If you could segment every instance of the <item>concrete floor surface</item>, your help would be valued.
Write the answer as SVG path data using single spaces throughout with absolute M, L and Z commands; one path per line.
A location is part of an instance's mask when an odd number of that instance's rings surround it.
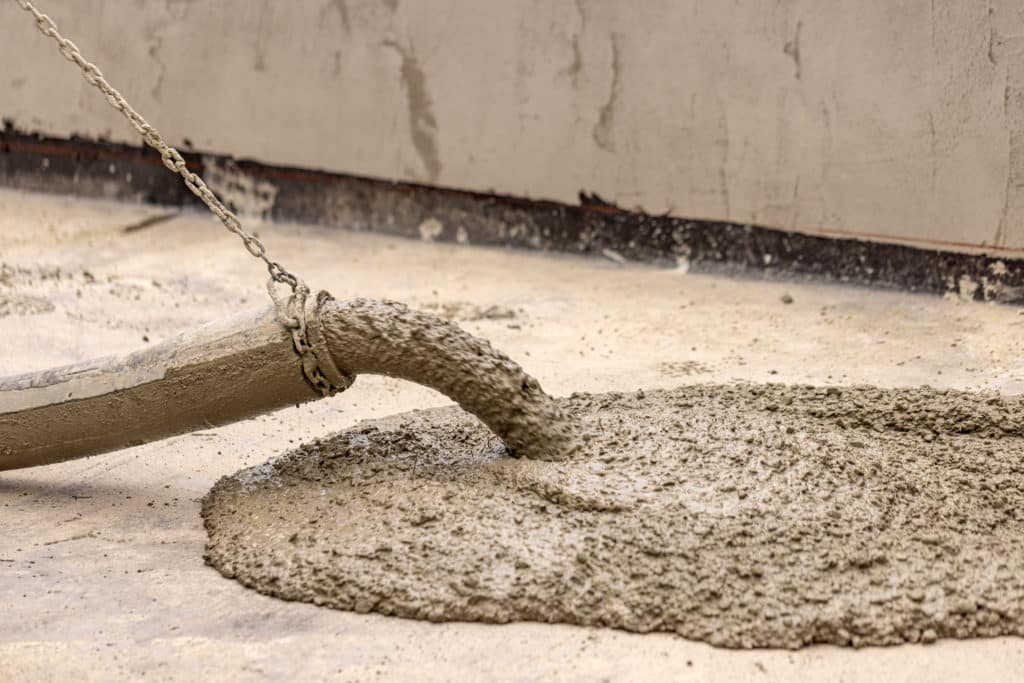
M 265 417 L 75 462 L 0 474 L 0 680 L 196 680 L 660 680 L 1011 681 L 1024 671 L 1024 639 L 1004 638 L 858 651 L 822 645 L 798 651 L 726 651 L 671 636 L 538 624 L 436 624 L 340 612 L 267 598 L 222 577 L 201 560 L 205 539 L 197 502 L 218 478 L 368 418 L 448 403 L 440 394 L 396 380 L 362 376 L 346 394 Z M 726 278 L 564 256 L 427 243 L 297 225 L 255 225 L 273 257 L 336 297 L 388 297 L 448 315 L 519 360 L 551 392 L 633 390 L 709 380 L 942 387 L 1024 393 L 1023 314 L 1016 308 L 858 288 Z M 171 210 L 0 191 L 0 375 L 9 375 L 132 350 L 240 309 L 265 305 L 264 270 L 211 217 L 190 211 L 138 230 L 124 229 Z

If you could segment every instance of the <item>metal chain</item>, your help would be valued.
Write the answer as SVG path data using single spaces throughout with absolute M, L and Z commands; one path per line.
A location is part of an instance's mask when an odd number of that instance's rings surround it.
M 166 167 L 181 176 L 187 188 L 201 200 L 229 231 L 239 236 L 248 252 L 266 264 L 270 277 L 267 283 L 267 290 L 274 303 L 278 319 L 290 332 L 295 349 L 300 357 L 303 373 L 312 386 L 323 395 L 330 395 L 343 390 L 351 384 L 351 379 L 320 364 L 316 351 L 307 334 L 306 303 L 310 291 L 303 281 L 267 256 L 265 247 L 258 238 L 244 230 L 238 217 L 228 209 L 198 175 L 188 170 L 185 161 L 178 151 L 166 143 L 158 132 L 107 82 L 98 68 L 85 59 L 75 44 L 61 35 L 53 21 L 46 15 L 37 10 L 29 0 L 15 0 L 20 8 L 32 14 L 39 32 L 56 42 L 62 55 L 80 68 L 86 81 L 103 92 L 110 104 L 124 115 L 149 146 L 159 152 Z M 292 294 L 285 302 L 278 295 L 274 283 L 283 283 L 290 287 Z
M 255 236 L 244 230 L 238 217 L 223 204 L 198 175 L 188 170 L 185 161 L 179 152 L 164 141 L 158 131 L 147 122 L 104 77 L 102 73 L 96 66 L 85 59 L 75 44 L 60 34 L 54 22 L 46 15 L 37 10 L 29 0 L 14 0 L 20 7 L 34 16 L 37 28 L 45 36 L 56 42 L 62 55 L 80 68 L 86 81 L 101 91 L 113 107 L 122 113 L 143 138 L 148 145 L 160 153 L 164 166 L 181 176 L 187 188 L 201 200 L 229 231 L 240 237 L 247 251 L 266 264 L 272 283 L 285 283 L 295 294 L 301 290 L 308 294 L 308 289 L 302 280 L 268 257 L 263 243 Z M 281 321 L 292 329 L 300 323 L 288 315 Z

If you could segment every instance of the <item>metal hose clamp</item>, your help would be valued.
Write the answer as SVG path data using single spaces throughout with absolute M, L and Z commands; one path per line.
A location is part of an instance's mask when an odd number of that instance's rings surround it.
M 320 290 L 315 297 L 306 298 L 304 314 L 305 342 L 304 352 L 300 350 L 303 372 L 312 385 L 324 396 L 329 396 L 345 390 L 351 386 L 355 379 L 354 375 L 345 373 L 337 368 L 327 346 L 319 315 L 321 306 L 334 298 L 326 291 Z

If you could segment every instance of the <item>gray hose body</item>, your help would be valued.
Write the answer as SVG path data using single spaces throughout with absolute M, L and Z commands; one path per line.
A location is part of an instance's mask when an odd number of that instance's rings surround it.
M 136 354 L 0 379 L 0 470 L 35 466 L 97 454 L 244 419 L 320 397 L 305 379 L 290 337 L 269 309 L 203 327 Z M 362 300 L 341 302 L 325 299 L 310 313 L 317 316 L 330 355 L 339 369 L 350 374 L 382 374 L 414 381 L 440 391 L 474 414 L 503 439 L 514 455 L 557 460 L 574 451 L 573 429 L 555 402 L 543 392 L 537 382 L 506 356 L 449 322 L 393 302 Z

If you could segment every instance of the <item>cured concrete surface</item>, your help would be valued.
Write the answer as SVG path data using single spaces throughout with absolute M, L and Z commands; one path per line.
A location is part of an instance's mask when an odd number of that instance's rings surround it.
M 39 4 L 172 143 L 281 164 L 572 202 L 583 189 L 631 209 L 812 231 L 865 233 L 919 240 L 1024 248 L 1024 19 L 1019 0 L 859 0 L 791 0 L 716 2 L 697 0 L 575 0 L 305 0 L 299 4 L 268 0 L 39 0 Z M 0 115 L 22 130 L 60 136 L 76 134 L 137 143 L 134 132 L 9 2 L 0 3 Z
M 363 377 L 344 395 L 251 421 L 77 462 L 0 474 L 0 678 L 7 680 L 213 679 L 460 680 L 794 680 L 894 681 L 1015 680 L 1024 668 L 1024 639 L 1003 638 L 857 650 L 818 646 L 802 650 L 726 651 L 668 635 L 531 624 L 437 624 L 355 614 L 278 601 L 245 589 L 204 565 L 199 500 L 218 478 L 365 419 L 447 403 L 437 394 L 399 381 Z M 853 288 L 721 278 L 593 260 L 405 241 L 284 224 L 257 227 L 274 256 L 338 298 L 390 297 L 453 317 L 518 360 L 555 395 L 677 386 L 686 382 L 738 380 L 992 389 L 1015 395 L 1024 392 L 1023 316 L 1021 309 Z M 264 299 L 263 270 L 212 218 L 192 212 L 125 233 L 161 209 L 0 192 L 0 374 L 7 375 L 133 349 Z

